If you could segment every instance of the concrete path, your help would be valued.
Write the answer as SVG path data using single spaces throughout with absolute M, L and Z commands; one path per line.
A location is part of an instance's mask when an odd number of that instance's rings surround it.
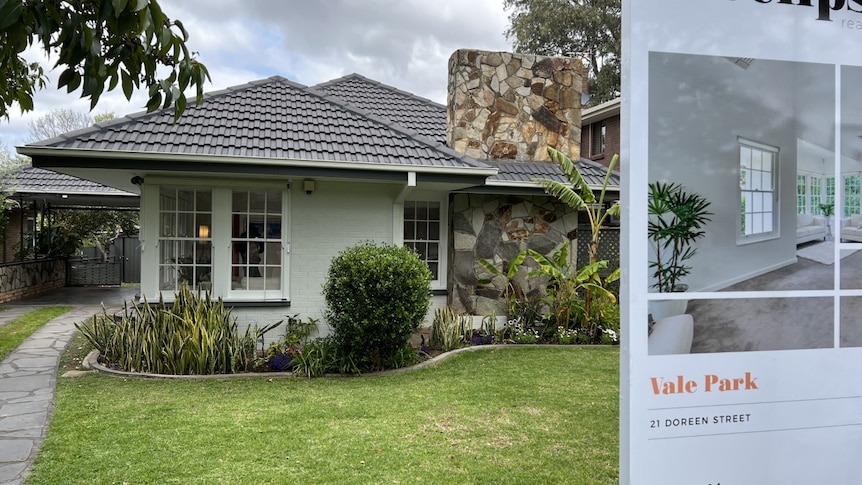
M 0 326 L 36 308 L 53 305 L 73 305 L 75 309 L 52 320 L 35 332 L 16 349 L 0 365 L 0 485 L 17 485 L 23 482 L 41 446 L 53 408 L 53 402 L 59 359 L 75 330 L 74 323 L 83 321 L 101 311 L 102 302 L 110 312 L 122 308 L 124 301 L 130 301 L 137 292 L 137 288 L 64 288 L 55 292 L 29 299 L 4 304 L 8 309 L 0 313 Z

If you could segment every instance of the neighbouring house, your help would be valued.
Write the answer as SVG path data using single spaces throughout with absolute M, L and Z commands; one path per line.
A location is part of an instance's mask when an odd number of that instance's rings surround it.
M 581 123 L 581 158 L 593 161 L 608 166 L 614 155 L 620 154 L 620 132 L 621 124 L 620 111 L 621 101 L 619 97 L 596 106 L 583 109 Z M 620 171 L 623 161 L 619 160 L 615 169 Z
M 151 300 L 164 296 L 169 299 L 184 281 L 224 299 L 241 321 L 263 323 L 282 319 L 287 313 L 322 319 L 325 305 L 321 290 L 330 261 L 344 248 L 368 240 L 411 246 L 428 263 L 433 275 L 433 305 L 476 314 L 501 313 L 501 288 L 476 285 L 485 276 L 475 258 L 484 258 L 502 266 L 524 247 L 547 254 L 578 237 L 578 213 L 542 192 L 534 178 L 563 178 L 558 166 L 548 160 L 546 146 L 555 147 L 578 161 L 581 151 L 581 64 L 573 59 L 459 49 L 450 59 L 447 107 L 355 74 L 309 87 L 276 76 L 208 94 L 200 106 L 190 107 L 175 125 L 170 111 L 135 114 L 19 148 L 35 165 L 141 194 L 142 295 Z M 606 167 L 581 158 L 580 168 L 591 187 L 601 186 Z M 613 191 L 618 192 L 619 179 L 613 176 Z
M 5 230 L 2 234 L 3 242 L 0 252 L 0 302 L 10 301 L 45 292 L 75 282 L 69 277 L 80 268 L 81 264 L 71 268 L 67 260 L 60 258 L 51 258 L 39 253 L 43 249 L 37 243 L 36 237 L 37 231 L 50 232 L 50 214 L 56 211 L 85 208 L 103 208 L 107 210 L 137 210 L 139 203 L 138 195 L 65 174 L 26 165 L 7 173 L 2 184 L 8 189 Z

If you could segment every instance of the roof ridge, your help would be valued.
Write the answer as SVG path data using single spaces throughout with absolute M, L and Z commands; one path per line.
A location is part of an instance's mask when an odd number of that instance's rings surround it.
M 331 86 L 353 79 L 358 79 L 373 85 L 375 85 L 397 94 L 437 107 L 445 109 L 446 105 L 442 104 L 421 96 L 415 94 L 364 76 L 355 72 L 332 80 L 317 84 L 310 87 L 318 89 L 322 87 Z

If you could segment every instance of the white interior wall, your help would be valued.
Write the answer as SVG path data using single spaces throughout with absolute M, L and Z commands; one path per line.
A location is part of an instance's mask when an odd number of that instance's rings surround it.
M 797 163 L 797 139 L 802 126 L 798 119 L 805 116 L 806 103 L 834 103 L 834 96 L 817 100 L 802 99 L 792 85 L 777 88 L 788 79 L 800 76 L 799 69 L 814 70 L 827 85 L 833 72 L 830 66 L 818 66 L 756 60 L 752 68 L 758 67 L 753 74 L 728 61 L 711 57 L 653 53 L 650 64 L 649 181 L 680 182 L 689 190 L 699 193 L 711 201 L 712 221 L 706 226 L 706 237 L 697 243 L 698 253 L 690 262 L 694 270 L 685 280 L 693 291 L 713 291 L 795 261 L 795 199 Z M 748 244 L 736 244 L 740 221 L 738 136 L 779 148 L 779 238 Z M 757 100 L 769 97 L 773 108 L 758 104 Z M 785 106 L 787 110 L 777 111 L 774 106 Z M 783 93 L 785 100 L 776 99 Z

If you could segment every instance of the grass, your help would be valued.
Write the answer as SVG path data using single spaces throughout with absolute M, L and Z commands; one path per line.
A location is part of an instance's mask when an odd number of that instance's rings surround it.
M 0 361 L 5 360 L 24 340 L 50 320 L 63 314 L 71 310 L 73 306 L 51 306 L 37 309 L 19 317 L 0 327 Z
M 124 379 L 92 374 L 81 377 L 58 379 L 57 397 L 50 429 L 27 484 L 80 483 L 321 483 L 333 484 L 428 483 L 556 483 L 601 484 L 618 483 L 618 347 L 505 348 L 463 353 L 431 368 L 405 374 L 362 378 L 278 379 L 257 378 L 192 381 Z

